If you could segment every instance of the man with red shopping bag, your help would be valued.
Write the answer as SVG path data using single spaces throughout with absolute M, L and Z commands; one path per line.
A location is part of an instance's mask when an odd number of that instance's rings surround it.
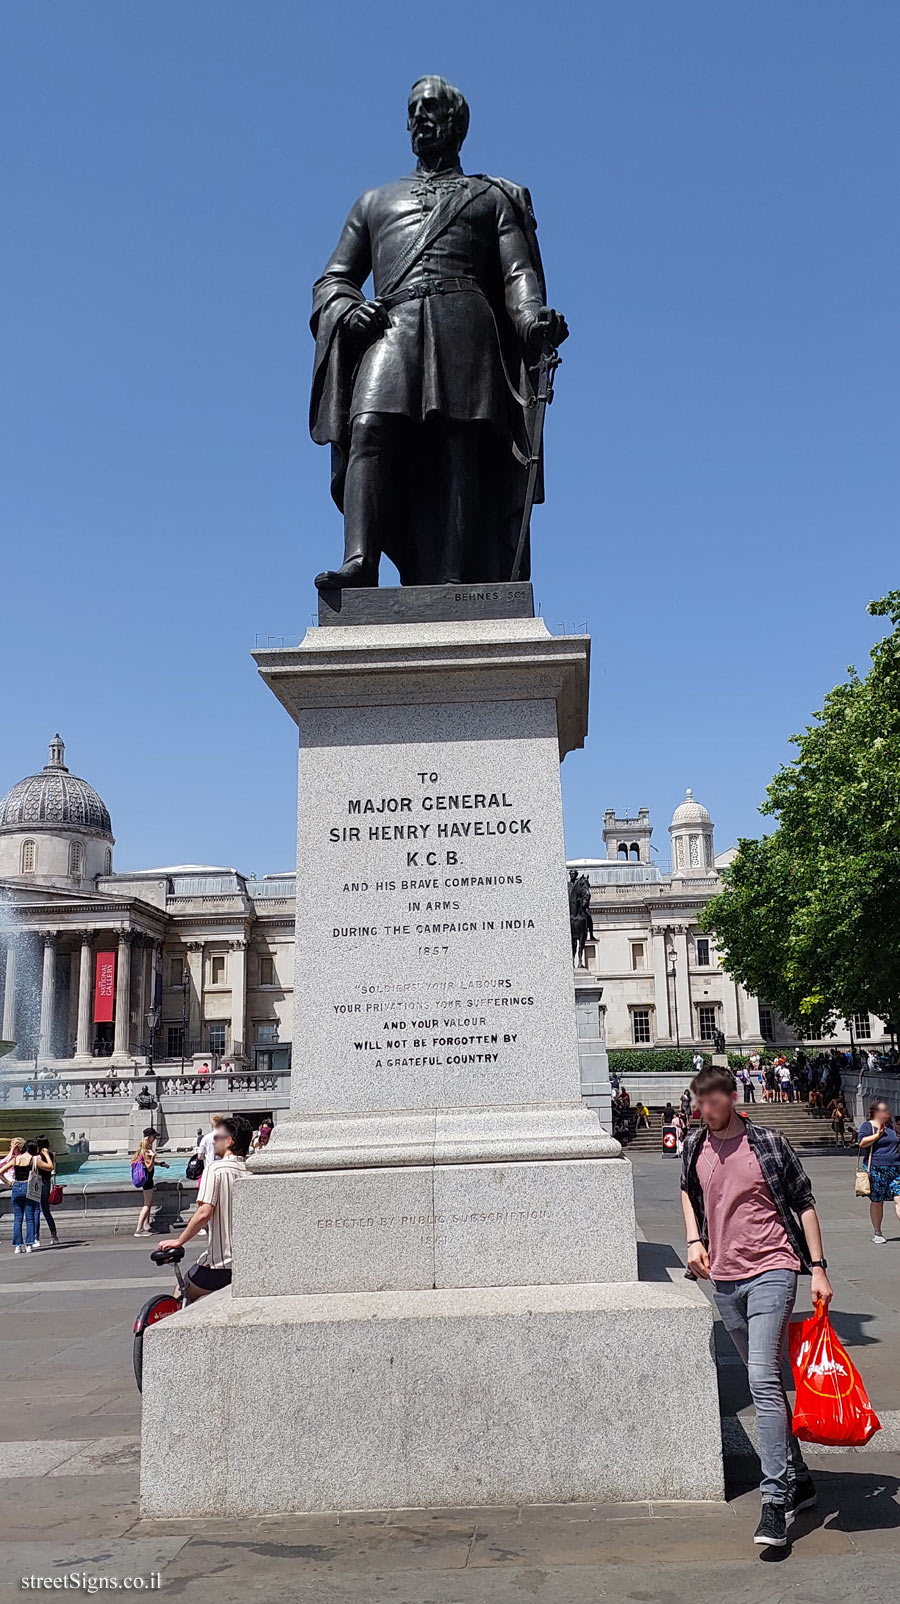
M 782 1360 L 800 1272 L 810 1272 L 813 1303 L 826 1308 L 832 1297 L 812 1188 L 798 1157 L 780 1131 L 748 1123 L 736 1112 L 737 1090 L 733 1075 L 722 1067 L 702 1069 L 690 1086 L 704 1124 L 685 1139 L 681 1183 L 689 1269 L 699 1278 L 713 1280 L 715 1299 L 721 1318 L 745 1364 L 758 1422 L 762 1509 L 754 1540 L 760 1546 L 785 1547 L 787 1528 L 799 1510 L 814 1506 L 817 1493 L 792 1428 L 790 1408 L 782 1380 Z

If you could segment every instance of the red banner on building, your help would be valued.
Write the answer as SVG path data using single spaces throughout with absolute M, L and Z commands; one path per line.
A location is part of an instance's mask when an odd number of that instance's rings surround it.
M 96 953 L 94 1005 L 94 1022 L 112 1022 L 114 1017 L 115 989 L 115 972 L 116 956 L 115 952 L 101 952 Z

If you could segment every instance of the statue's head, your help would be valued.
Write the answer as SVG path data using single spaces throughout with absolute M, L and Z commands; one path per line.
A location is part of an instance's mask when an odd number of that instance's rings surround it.
M 569 873 L 569 880 L 574 883 L 578 877 L 576 868 L 570 868 Z
M 469 122 L 469 109 L 463 94 L 441 77 L 429 75 L 417 80 L 410 91 L 408 106 L 408 128 L 414 154 L 420 158 L 455 157 L 465 139 Z

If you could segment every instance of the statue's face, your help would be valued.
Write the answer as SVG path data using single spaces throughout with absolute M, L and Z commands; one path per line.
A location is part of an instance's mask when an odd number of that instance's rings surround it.
M 446 154 L 456 154 L 461 146 L 454 126 L 452 105 L 439 83 L 434 79 L 427 78 L 415 85 L 408 104 L 408 126 L 415 156 L 428 158 Z

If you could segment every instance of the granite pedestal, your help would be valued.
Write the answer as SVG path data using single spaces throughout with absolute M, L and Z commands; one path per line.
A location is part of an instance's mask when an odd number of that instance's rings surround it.
M 718 1407 L 708 1347 L 712 1315 L 696 1289 L 631 1283 L 234 1298 L 220 1294 L 151 1329 L 145 1350 L 143 1418 L 142 1511 L 145 1516 L 250 1516 L 323 1510 L 722 1498 L 722 1474 Z M 671 1377 L 689 1378 L 689 1385 L 666 1385 Z
M 553 636 L 531 615 L 530 586 L 465 594 L 456 618 L 424 596 L 352 598 L 338 620 L 310 630 L 298 649 L 257 652 L 260 673 L 299 726 L 300 741 L 292 1108 L 234 1193 L 234 1286 L 149 1331 L 145 1343 L 143 1504 L 148 1514 L 258 1513 L 310 1509 L 594 1498 L 720 1497 L 721 1467 L 709 1308 L 689 1289 L 637 1283 L 631 1167 L 581 1096 L 558 761 L 586 736 L 589 640 Z M 647 1410 L 663 1376 L 691 1374 L 690 1407 Z M 264 1431 L 247 1433 L 243 1407 L 250 1381 L 266 1402 Z M 197 1434 L 214 1447 L 204 1479 L 192 1473 Z

